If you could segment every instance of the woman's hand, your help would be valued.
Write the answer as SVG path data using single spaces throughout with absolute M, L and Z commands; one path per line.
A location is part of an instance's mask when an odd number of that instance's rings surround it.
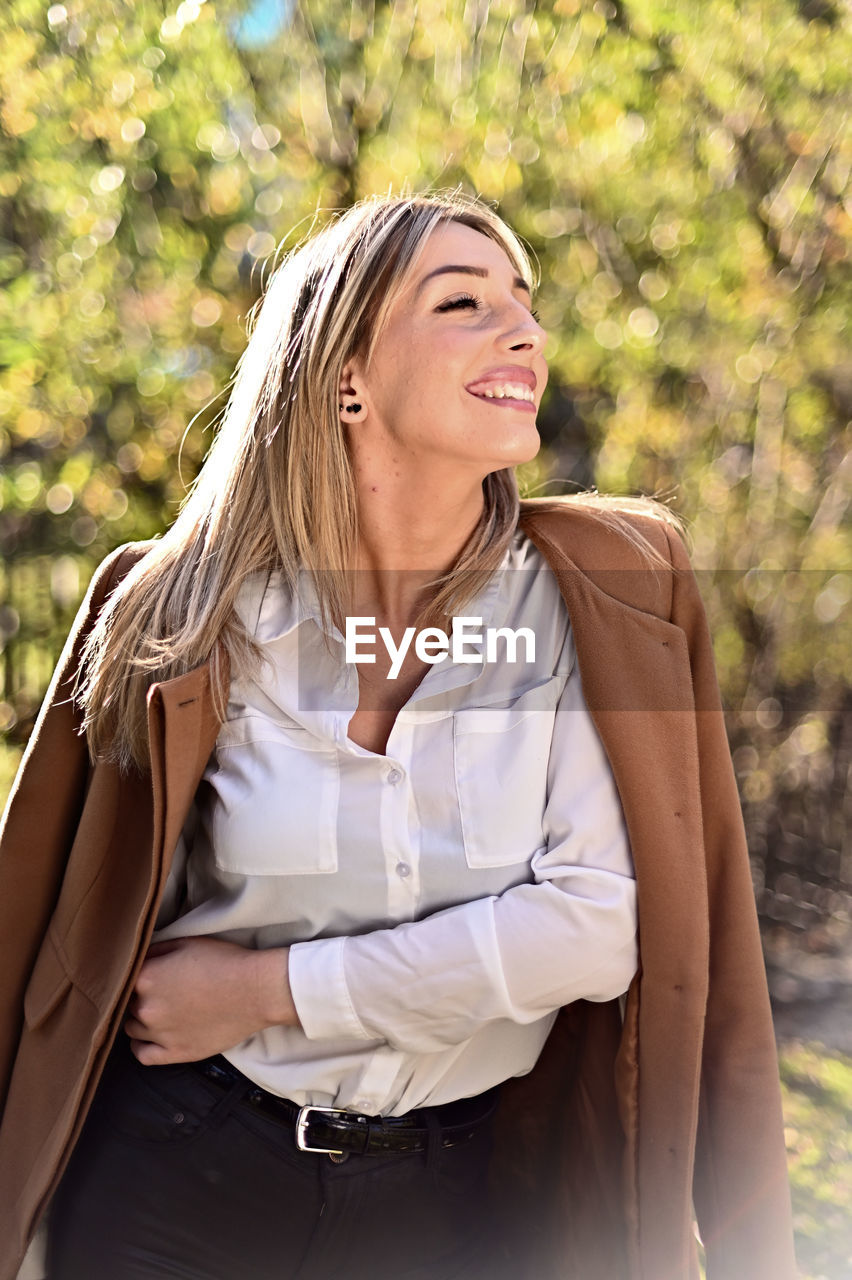
M 263 950 L 248 949 L 218 938 L 194 937 L 153 944 L 149 950 L 138 977 L 124 1023 L 135 1057 L 146 1066 L 200 1060 L 232 1047 L 259 1030 L 272 1025 L 299 1025 L 288 982 L 288 947 Z

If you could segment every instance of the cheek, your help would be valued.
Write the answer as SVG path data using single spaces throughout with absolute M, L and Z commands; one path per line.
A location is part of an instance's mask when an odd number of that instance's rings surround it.
M 466 409 L 475 403 L 464 389 L 465 382 L 470 380 L 470 369 L 476 367 L 476 353 L 470 351 L 470 335 L 448 325 L 437 331 L 433 328 L 424 331 L 414 327 L 388 333 L 388 340 L 373 367 L 373 392 L 377 407 L 392 419 L 411 411 L 416 413 L 430 406 L 442 406 L 447 413 L 455 409 Z
M 392 384 L 394 402 L 397 406 L 410 405 L 414 406 L 440 402 L 446 404 L 451 400 L 466 396 L 463 386 L 463 382 L 452 358 L 452 352 L 432 348 L 427 351 L 411 350 L 408 359 L 401 360 L 394 369 Z M 391 384 L 387 383 L 385 390 L 389 390 Z

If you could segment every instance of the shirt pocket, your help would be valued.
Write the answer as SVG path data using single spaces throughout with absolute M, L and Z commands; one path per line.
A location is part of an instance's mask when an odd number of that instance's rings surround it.
M 337 823 L 339 795 L 339 768 L 336 750 L 319 742 L 307 729 L 292 723 L 279 723 L 261 715 L 248 715 L 225 723 L 220 730 L 213 768 L 204 776 L 213 793 L 208 797 L 210 838 L 215 865 L 223 871 L 245 876 L 330 874 L 338 870 Z
M 542 823 L 547 797 L 547 776 L 556 704 L 568 678 L 561 674 L 526 692 L 509 707 L 462 709 L 454 714 L 454 767 L 466 862 L 470 868 L 490 868 L 526 863 L 546 845 Z

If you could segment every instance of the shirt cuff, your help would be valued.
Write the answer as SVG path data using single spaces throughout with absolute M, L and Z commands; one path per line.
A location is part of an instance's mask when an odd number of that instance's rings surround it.
M 293 944 L 289 950 L 289 980 L 293 1002 L 304 1033 L 309 1040 L 350 1038 L 360 1040 L 375 1040 L 375 1036 L 366 1030 L 357 1015 L 350 999 L 345 977 L 343 952 L 346 941 L 345 936 Z

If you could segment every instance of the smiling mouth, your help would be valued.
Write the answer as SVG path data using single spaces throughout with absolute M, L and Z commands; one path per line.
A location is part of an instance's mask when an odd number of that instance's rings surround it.
M 535 411 L 536 407 L 534 395 L 532 389 L 525 385 L 508 383 L 497 384 L 476 391 L 468 389 L 469 393 L 477 398 L 485 400 L 499 407 L 508 407 L 521 408 L 527 411 Z
M 478 399 L 490 399 L 490 401 L 505 401 L 516 402 L 520 401 L 535 406 L 536 399 L 533 395 L 531 387 L 527 387 L 527 383 L 505 381 L 505 383 L 498 383 L 487 383 L 475 389 L 467 386 L 466 390 Z

